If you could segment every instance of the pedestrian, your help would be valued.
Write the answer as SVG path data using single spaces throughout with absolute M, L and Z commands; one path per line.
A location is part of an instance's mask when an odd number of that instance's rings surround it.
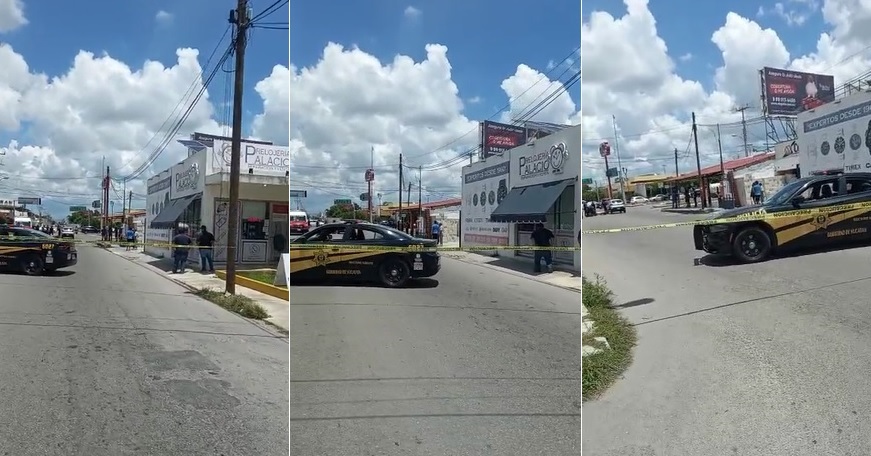
M 690 191 L 689 187 L 684 187 L 683 192 L 684 190 L 684 197 L 687 209 L 688 208 L 690 207 Z
M 693 205 L 694 207 L 698 207 L 698 200 L 700 196 L 700 190 L 699 188 L 694 186 L 692 190 Z
M 534 272 L 539 273 L 541 272 L 541 259 L 545 261 L 549 273 L 553 271 L 552 264 L 552 251 L 547 247 L 552 247 L 552 241 L 555 237 L 552 231 L 546 228 L 543 223 L 537 223 L 531 237 L 535 247 L 537 247 L 534 253 Z
M 753 203 L 757 205 L 761 204 L 762 200 L 763 188 L 761 183 L 758 180 L 753 182 L 751 186 L 751 196 Z
M 213 247 L 215 239 L 213 234 L 208 231 L 206 226 L 204 224 L 200 229 L 200 233 L 197 239 L 197 244 L 200 256 L 200 260 L 201 272 L 215 272 L 213 260 Z
M 136 234 L 133 227 L 128 227 L 126 234 L 126 249 L 127 251 L 135 249 Z
M 439 241 L 440 232 L 440 228 L 441 228 L 437 220 L 434 220 L 431 227 L 431 239 Z
M 190 247 L 194 241 L 187 235 L 187 228 L 181 227 L 173 238 L 172 242 L 173 252 L 173 273 L 185 272 Z

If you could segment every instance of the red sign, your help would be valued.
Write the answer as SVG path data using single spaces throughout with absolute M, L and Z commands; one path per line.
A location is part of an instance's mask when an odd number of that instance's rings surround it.
M 604 142 L 600 144 L 599 148 L 600 156 L 604 158 L 610 156 L 611 152 L 611 150 L 610 146 L 608 142 Z
M 289 205 L 287 204 L 274 204 L 273 207 L 273 213 L 276 214 L 288 214 L 289 212 Z
M 367 169 L 365 172 L 365 180 L 366 182 L 370 182 L 374 181 L 375 175 L 375 173 L 373 169 Z

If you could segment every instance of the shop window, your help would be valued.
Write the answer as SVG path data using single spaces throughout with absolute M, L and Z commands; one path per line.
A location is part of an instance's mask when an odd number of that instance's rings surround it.
M 268 205 L 266 202 L 258 201 L 242 201 L 241 208 L 241 219 L 246 219 L 253 218 L 264 219 L 268 217 Z
M 188 227 L 192 231 L 198 230 L 201 225 L 201 218 L 202 200 L 198 198 L 192 201 L 180 217 L 179 222 L 180 224 Z
M 563 192 L 554 204 L 551 217 L 552 221 L 552 225 L 555 230 L 574 231 L 574 216 L 576 211 L 574 193 L 574 186 L 568 186 Z

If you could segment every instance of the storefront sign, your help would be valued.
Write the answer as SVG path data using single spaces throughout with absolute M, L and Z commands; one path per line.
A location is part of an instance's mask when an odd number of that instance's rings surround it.
M 197 190 L 199 186 L 199 168 L 196 163 L 192 163 L 187 169 L 182 172 L 175 175 L 175 184 L 176 186 L 175 191 L 180 193 L 191 190 Z
M 149 184 L 147 188 L 147 194 L 149 195 L 160 192 L 166 190 L 170 189 L 172 177 L 171 176 L 164 179 L 158 181 L 152 184 Z
M 520 176 L 520 180 L 552 174 L 562 174 L 564 166 L 568 157 L 565 143 L 559 143 L 554 145 L 547 151 L 536 152 L 531 154 L 519 157 L 518 161 Z
M 285 146 L 268 145 L 244 142 L 241 146 L 241 172 L 246 175 L 251 169 L 255 175 L 278 176 L 284 177 L 289 171 L 289 148 Z M 228 172 L 232 156 L 232 150 L 231 143 L 226 141 L 214 141 L 212 166 L 215 172 Z
M 289 205 L 287 204 L 273 204 L 272 209 L 272 213 L 275 214 L 288 214 L 289 212 Z
M 490 222 L 490 214 L 503 200 L 509 192 L 510 161 L 507 156 L 492 156 L 485 162 L 479 162 L 463 168 L 462 192 L 463 198 L 461 208 L 462 246 L 504 246 L 509 244 L 509 229 L 507 224 Z

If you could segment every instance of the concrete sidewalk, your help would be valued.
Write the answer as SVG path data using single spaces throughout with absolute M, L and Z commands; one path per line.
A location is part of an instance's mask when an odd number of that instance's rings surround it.
M 571 271 L 559 269 L 558 265 L 552 273 L 532 273 L 533 263 L 529 261 L 507 257 L 493 257 L 471 252 L 456 251 L 458 252 L 442 252 L 443 256 L 468 263 L 490 268 L 544 283 L 578 292 L 582 290 L 582 278 L 580 274 Z
M 113 246 L 104 249 L 151 270 L 191 290 L 210 289 L 225 290 L 225 281 L 212 274 L 201 273 L 197 270 L 188 269 L 185 273 L 171 274 L 172 264 L 171 259 L 158 258 L 148 255 L 140 250 L 127 250 L 123 247 Z M 250 298 L 264 307 L 271 317 L 267 321 L 285 330 L 289 329 L 289 302 L 237 285 L 236 293 Z

